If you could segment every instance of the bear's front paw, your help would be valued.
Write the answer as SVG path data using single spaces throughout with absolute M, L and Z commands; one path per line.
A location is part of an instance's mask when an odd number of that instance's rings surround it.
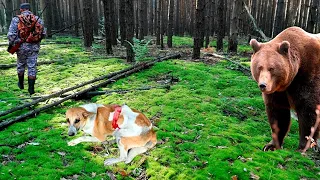
M 270 151 L 268 150 L 272 151 L 276 150 L 276 149 L 275 145 L 274 145 L 270 143 L 266 144 L 263 148 L 263 151 Z

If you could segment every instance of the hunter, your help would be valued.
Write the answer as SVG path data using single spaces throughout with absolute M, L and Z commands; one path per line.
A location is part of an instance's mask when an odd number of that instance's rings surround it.
M 37 72 L 37 60 L 39 52 L 40 46 L 40 41 L 46 36 L 46 31 L 44 27 L 43 22 L 39 17 L 34 15 L 31 11 L 29 3 L 22 3 L 20 6 L 20 10 L 21 14 L 17 16 L 13 17 L 9 29 L 7 36 L 9 41 L 8 51 L 13 54 L 12 50 L 10 51 L 13 47 L 18 47 L 17 52 L 16 50 L 17 56 L 17 66 L 18 82 L 18 86 L 20 89 L 24 89 L 24 78 L 25 66 L 29 67 L 28 68 L 28 91 L 30 95 L 35 94 L 34 88 Z

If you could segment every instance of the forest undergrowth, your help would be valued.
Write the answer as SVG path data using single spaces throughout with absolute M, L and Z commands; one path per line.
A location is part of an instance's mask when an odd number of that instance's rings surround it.
M 12 125 L 0 132 L 0 179 L 111 179 L 115 177 L 119 179 L 235 179 L 320 179 L 319 161 L 310 149 L 305 157 L 296 151 L 298 144 L 298 123 L 293 119 L 291 129 L 285 140 L 284 149 L 272 152 L 263 152 L 262 147 L 272 139 L 260 91 L 252 78 L 234 69 L 234 65 L 227 61 L 221 60 L 215 60 L 211 63 L 204 63 L 201 59 L 196 61 L 174 59 L 155 64 L 150 68 L 117 81 L 99 90 L 132 89 L 126 93 L 115 93 L 98 96 L 84 100 L 69 100 L 58 106 L 50 109 L 24 121 Z M 113 166 L 104 166 L 103 162 L 106 158 L 118 156 L 118 150 L 116 145 L 103 145 L 99 143 L 84 143 L 70 148 L 66 143 L 74 138 L 67 135 L 67 126 L 65 118 L 65 113 L 68 108 L 81 105 L 89 102 L 109 104 L 126 104 L 141 111 L 154 122 L 156 128 L 158 143 L 155 147 L 146 153 L 137 157 L 129 164 L 120 163 Z M 106 58 L 103 52 L 104 46 L 99 43 L 95 43 L 91 52 L 85 52 L 79 38 L 55 37 L 55 39 L 43 41 L 39 61 L 57 60 L 59 62 L 38 66 L 35 96 L 49 94 L 94 78 L 129 67 L 123 59 L 111 58 Z M 16 72 L 15 68 L 0 70 L 0 112 L 31 101 L 26 90 L 18 90 Z M 174 41 L 175 51 L 191 52 L 192 39 L 175 37 Z M 6 47 L 0 47 L 0 64 L 6 64 L 15 63 L 15 55 L 9 55 L 6 51 Z M 249 66 L 249 57 L 239 55 L 232 58 Z M 167 54 L 173 51 L 165 49 L 156 51 L 150 50 L 150 56 Z M 0 118 L 0 121 L 25 113 L 30 109 L 25 109 L 18 112 Z M 170 89 L 156 88 L 143 91 L 134 89 L 145 87 L 156 87 L 169 84 Z M 115 56 L 121 56 L 123 52 L 115 49 Z M 47 101 L 31 108 L 43 107 Z M 6 39 L 1 35 L 0 43 L 5 43 Z M 246 51 L 251 48 L 247 46 L 240 46 Z M 150 49 L 155 49 L 155 45 L 150 44 Z

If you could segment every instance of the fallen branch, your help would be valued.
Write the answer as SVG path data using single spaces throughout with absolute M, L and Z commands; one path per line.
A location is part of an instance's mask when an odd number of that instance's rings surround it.
M 41 61 L 37 63 L 37 65 L 52 64 L 53 63 L 60 62 L 63 60 L 53 60 L 49 61 Z M 16 64 L 0 64 L 0 69 L 6 69 L 16 67 Z
M 244 1 L 243 2 L 244 6 L 247 13 L 254 26 L 254 30 L 258 32 L 263 38 L 265 41 L 269 41 L 271 39 L 267 37 L 259 27 L 258 27 L 254 18 L 251 14 L 248 7 Z
M 243 65 L 228 58 L 224 56 L 218 54 L 212 53 L 211 55 L 214 57 L 224 59 L 236 65 L 241 69 L 239 70 L 247 75 L 251 75 L 251 70 L 247 67 Z
M 170 59 L 180 58 L 182 56 L 179 54 L 174 54 L 176 55 L 172 55 L 161 58 L 159 58 L 153 61 L 140 64 L 136 66 L 133 66 L 134 68 L 131 67 L 131 69 L 122 73 L 118 73 L 118 74 L 113 76 L 109 79 L 106 81 L 90 87 L 91 88 L 85 89 L 83 90 L 68 96 L 53 103 L 44 106 L 17 117 L 4 121 L 0 123 L 0 130 L 16 122 L 22 121 L 24 119 L 33 115 L 35 115 L 41 111 L 42 111 L 60 104 L 70 99 L 80 96 L 85 93 L 92 91 L 100 87 L 102 87 L 114 82 L 119 79 L 127 76 L 133 73 L 138 72 L 144 69 L 148 68 L 158 62 L 159 62 Z M 44 97 L 40 99 L 26 104 L 20 107 L 19 109 L 23 109 L 24 107 L 28 107 L 33 104 L 43 101 Z M 62 91 L 59 92 L 52 95 L 48 95 L 53 97 L 59 95 Z M 1 113 L 2 114 L 13 112 L 17 110 L 11 110 Z M 16 108 L 18 107 L 14 108 L 12 109 L 18 109 Z
M 64 31 L 64 30 L 74 26 L 82 22 L 83 22 L 83 20 L 79 20 L 79 21 L 72 24 L 68 26 L 55 31 L 55 32 L 52 33 L 47 36 L 50 37 L 51 37 L 51 36 L 60 32 Z

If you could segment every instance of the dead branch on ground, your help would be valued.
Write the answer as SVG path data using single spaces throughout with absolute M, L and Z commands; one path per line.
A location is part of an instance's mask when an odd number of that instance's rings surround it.
M 91 86 L 91 87 L 75 93 L 57 101 L 34 110 L 30 111 L 27 113 L 11 119 L 3 121 L 0 124 L 0 130 L 1 130 L 10 125 L 16 122 L 17 122 L 21 121 L 30 116 L 35 115 L 42 111 L 58 105 L 70 99 L 72 99 L 88 92 L 93 91 L 100 87 L 102 87 L 114 82 L 119 79 L 148 68 L 154 65 L 155 63 L 170 59 L 174 59 L 179 58 L 182 56 L 179 54 L 173 54 L 175 55 L 165 56 L 167 57 L 157 58 L 157 59 L 150 62 L 147 62 L 141 63 L 135 66 L 130 67 L 130 70 L 125 71 L 123 70 L 122 69 L 122 73 L 117 72 L 117 73 L 107 80 L 103 82 L 96 85 Z M 62 91 L 61 91 L 56 93 L 48 96 L 50 97 L 48 98 L 42 98 L 34 101 L 30 103 L 25 104 L 1 113 L 1 116 L 8 114 L 17 110 L 19 110 L 32 105 L 45 100 L 66 93 Z M 77 89 L 77 88 L 72 87 L 72 88 Z

